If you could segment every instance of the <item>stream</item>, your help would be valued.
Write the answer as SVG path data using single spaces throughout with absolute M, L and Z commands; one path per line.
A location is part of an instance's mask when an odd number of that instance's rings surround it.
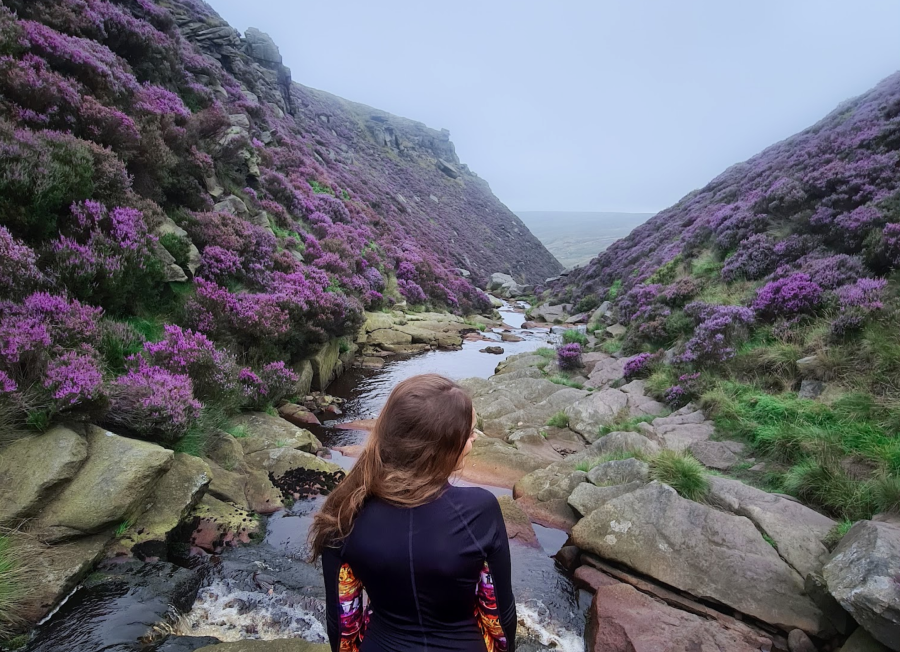
M 324 592 L 319 568 L 305 562 L 308 551 L 306 540 L 314 515 L 324 499 L 320 497 L 295 502 L 289 509 L 272 515 L 267 521 L 265 537 L 259 545 L 227 549 L 222 555 L 209 557 L 201 576 L 201 587 L 192 608 L 165 630 L 177 636 L 210 637 L 223 640 L 302 638 L 314 642 L 326 642 Z M 401 380 L 420 373 L 438 373 L 455 380 L 474 376 L 491 377 L 498 363 L 510 355 L 526 352 L 548 345 L 553 336 L 546 330 L 521 331 L 524 315 L 506 303 L 499 311 L 510 330 L 525 339 L 520 342 L 500 342 L 501 327 L 483 334 L 503 347 L 503 356 L 478 352 L 493 342 L 465 342 L 459 351 L 434 351 L 414 356 L 389 358 L 381 370 L 350 369 L 328 388 L 328 393 L 345 400 L 340 418 L 311 429 L 328 448 L 361 444 L 367 435 L 365 431 L 341 429 L 338 425 L 376 417 L 392 388 Z M 583 652 L 584 615 L 590 596 L 581 595 L 551 558 L 566 541 L 566 533 L 534 525 L 541 548 L 533 548 L 515 541 L 511 542 L 513 579 L 519 618 L 519 651 L 528 652 L 543 650 Z M 118 611 L 134 607 L 127 594 L 91 607 L 107 613 L 114 622 Z M 78 645 L 78 635 L 66 637 L 69 652 L 93 652 L 99 648 Z M 348 469 L 354 460 L 333 450 L 332 461 Z M 120 647 L 103 635 L 105 650 L 135 649 Z M 508 489 L 485 486 L 496 495 L 511 495 Z M 113 638 L 121 640 L 110 627 L 106 629 Z M 55 649 L 38 645 L 34 650 Z

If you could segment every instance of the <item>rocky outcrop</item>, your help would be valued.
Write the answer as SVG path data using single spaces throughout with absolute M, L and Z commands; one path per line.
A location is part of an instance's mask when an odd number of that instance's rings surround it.
M 15 526 L 21 520 L 35 515 L 51 496 L 74 477 L 87 459 L 88 447 L 84 437 L 66 427 L 58 426 L 44 434 L 16 441 L 0 451 L 0 522 Z
M 746 614 L 788 630 L 798 628 L 815 635 L 828 632 L 829 628 L 820 610 L 805 596 L 803 580 L 762 537 L 751 521 L 679 497 L 672 488 L 655 482 L 606 503 L 576 524 L 572 531 L 572 541 L 582 549 L 620 563 L 698 597 L 718 601 Z
M 545 461 L 522 452 L 516 448 L 499 440 L 482 436 L 475 440 L 472 450 L 465 460 L 465 465 L 462 472 L 462 477 L 471 482 L 487 484 L 504 487 L 512 488 L 516 482 L 529 473 L 546 465 Z
M 55 541 L 97 533 L 142 513 L 147 507 L 146 500 L 159 478 L 171 467 L 174 457 L 173 452 L 150 443 L 124 438 L 100 428 L 89 426 L 87 432 L 88 458 L 75 477 L 40 513 L 30 527 L 48 541 Z
M 590 650 L 606 652 L 684 652 L 690 650 L 741 652 L 757 652 L 762 649 L 770 649 L 771 642 L 736 620 L 726 624 L 673 608 L 623 583 L 616 583 L 612 585 L 597 587 L 591 607 L 589 625 L 585 638 Z
M 286 420 L 263 412 L 241 414 L 232 418 L 232 423 L 235 427 L 243 429 L 246 435 L 236 441 L 246 455 L 273 448 L 290 448 L 314 454 L 322 448 L 321 442 L 309 431 L 298 427 Z
M 592 393 L 565 409 L 569 419 L 569 427 L 583 436 L 589 441 L 595 441 L 600 435 L 599 431 L 601 427 L 611 424 L 621 418 L 666 414 L 668 410 L 664 405 L 651 399 L 644 394 L 642 386 L 626 386 L 621 389 L 607 389 Z
M 880 521 L 861 521 L 856 523 L 844 537 L 825 566 L 823 572 L 829 591 L 866 631 L 889 649 L 895 651 L 900 650 L 900 519 L 893 517 Z

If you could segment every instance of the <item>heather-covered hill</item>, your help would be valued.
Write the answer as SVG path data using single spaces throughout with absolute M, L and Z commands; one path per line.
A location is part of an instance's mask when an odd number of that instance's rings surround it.
M 628 377 L 646 378 L 649 391 L 675 408 L 696 399 L 716 421 L 720 437 L 743 439 L 764 462 L 743 478 L 772 490 L 790 493 L 836 516 L 853 520 L 900 509 L 900 260 L 900 72 L 858 98 L 844 103 L 818 124 L 733 167 L 637 229 L 545 292 L 545 302 L 577 304 L 572 312 L 590 311 L 607 301 L 592 317 L 609 328 L 602 346 L 606 352 L 636 356 L 625 366 Z
M 99 420 L 127 433 L 173 443 L 197 423 L 196 415 L 270 404 L 292 390 L 297 363 L 340 337 L 355 336 L 364 313 L 404 302 L 413 309 L 436 308 L 467 314 L 491 309 L 489 301 L 471 282 L 501 268 L 526 279 L 540 279 L 560 269 L 554 258 L 457 158 L 447 133 L 294 84 L 274 42 L 255 29 L 243 38 L 200 0 L 4 0 L 0 6 L 0 319 L 0 403 L 8 419 L 40 429 L 59 419 Z

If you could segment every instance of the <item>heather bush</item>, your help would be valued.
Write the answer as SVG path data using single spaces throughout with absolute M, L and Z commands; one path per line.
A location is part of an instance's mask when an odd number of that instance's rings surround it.
M 557 348 L 557 364 L 561 370 L 573 370 L 583 366 L 582 359 L 582 348 L 580 344 L 576 343 L 572 343 L 562 345 Z
M 823 295 L 822 287 L 812 281 L 809 275 L 802 273 L 794 273 L 787 277 L 770 282 L 758 290 L 757 294 L 752 307 L 761 318 L 772 319 L 779 317 L 791 317 L 801 314 L 813 313 L 822 303 Z
M 739 279 L 754 280 L 764 277 L 775 268 L 777 261 L 773 243 L 766 235 L 756 234 L 741 242 L 735 254 L 726 260 L 725 264 L 721 271 L 722 278 L 726 281 L 734 281 Z
M 150 365 L 141 357 L 134 360 L 135 366 L 112 384 L 110 391 L 111 397 L 110 409 L 106 419 L 112 426 L 122 428 L 126 433 L 170 445 L 183 436 L 199 416 L 203 405 L 193 397 L 193 388 L 190 378 L 186 375 L 173 373 L 160 367 Z
M 682 407 L 699 396 L 699 386 L 700 372 L 681 375 L 678 379 L 678 384 L 672 386 L 665 390 L 663 397 L 667 405 L 673 409 L 678 409 Z
M 678 362 L 695 364 L 720 363 L 734 357 L 736 346 L 748 336 L 749 328 L 754 324 L 754 315 L 750 309 L 738 306 L 708 304 L 701 302 L 695 302 L 685 307 L 685 313 L 695 319 L 696 326 L 693 335 L 684 346 L 683 351 L 675 358 Z
M 665 287 L 657 299 L 667 306 L 675 308 L 684 306 L 700 292 L 700 285 L 695 279 L 688 277 L 684 277 Z
M 835 295 L 840 313 L 831 324 L 830 331 L 833 340 L 841 340 L 861 330 L 872 312 L 880 311 L 884 306 L 881 298 L 888 281 L 881 279 L 860 278 L 854 283 L 842 286 L 835 291 Z
M 657 284 L 651 285 L 645 285 L 641 284 L 636 286 L 619 299 L 617 303 L 617 307 L 620 319 L 622 323 L 627 324 L 633 321 L 640 321 L 651 309 L 657 297 L 661 292 L 663 287 Z
M 831 256 L 824 256 L 813 254 L 799 259 L 792 264 L 780 265 L 772 275 L 772 279 L 782 279 L 799 272 L 806 274 L 818 285 L 824 290 L 834 289 L 844 284 L 849 283 L 866 274 L 865 266 L 859 257 L 842 254 Z
M 257 374 L 248 369 L 241 370 L 240 380 L 249 404 L 254 409 L 261 409 L 268 405 L 278 405 L 287 398 L 293 396 L 299 377 L 282 362 L 278 361 L 264 366 Z
M 13 237 L 5 227 L 0 226 L 0 296 L 12 299 L 21 298 L 48 282 L 37 266 L 37 256 L 31 248 Z
M 659 355 L 650 353 L 641 353 L 629 359 L 624 366 L 624 379 L 631 380 L 648 377 L 652 372 L 653 365 L 659 360 Z

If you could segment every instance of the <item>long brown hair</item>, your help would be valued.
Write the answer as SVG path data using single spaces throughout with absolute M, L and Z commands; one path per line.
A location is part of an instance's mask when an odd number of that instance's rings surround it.
M 450 477 L 457 469 L 461 455 L 474 428 L 472 400 L 459 385 L 437 374 L 426 374 L 412 377 L 399 383 L 391 393 L 358 460 L 347 476 L 328 497 L 314 521 L 309 538 L 313 558 L 317 558 L 326 547 L 336 545 L 350 534 L 356 517 L 368 497 L 375 497 L 398 506 L 414 507 L 428 502 L 441 493 Z

